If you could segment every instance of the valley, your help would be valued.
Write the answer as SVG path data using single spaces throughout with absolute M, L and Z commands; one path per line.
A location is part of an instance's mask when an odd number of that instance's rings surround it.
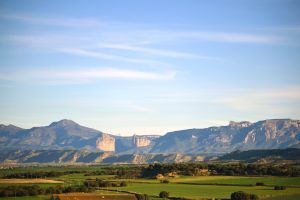
M 241 191 L 255 195 L 260 199 L 272 200 L 283 196 L 287 198 L 295 199 L 300 197 L 300 177 L 277 175 L 255 175 L 250 173 L 256 173 L 249 166 L 245 168 L 249 175 L 236 175 L 232 176 L 222 175 L 220 170 L 215 175 L 209 174 L 205 175 L 185 174 L 189 171 L 179 169 L 188 169 L 192 171 L 201 166 L 206 167 L 207 163 L 199 164 L 179 164 L 145 165 L 141 166 L 133 165 L 114 165 L 74 166 L 23 167 L 12 169 L 1 169 L 0 188 L 12 186 L 17 191 L 16 198 L 14 192 L 11 197 L 1 198 L 3 199 L 16 199 L 20 200 L 31 199 L 51 199 L 52 196 L 62 199 L 108 199 L 112 200 L 117 199 L 141 199 L 140 195 L 145 195 L 145 199 L 162 200 L 165 198 L 159 198 L 160 191 L 167 191 L 170 199 L 230 199 L 230 195 L 234 192 Z M 33 172 L 39 173 L 52 172 L 64 173 L 67 175 L 60 175 L 53 177 L 46 177 L 45 182 L 42 183 L 43 178 L 24 178 L 24 182 L 16 181 L 4 182 L 9 175 Z M 37 186 L 45 194 L 39 194 L 32 196 L 22 196 L 20 187 L 25 186 Z M 242 170 L 238 165 L 226 164 L 214 164 L 221 165 L 225 169 L 231 168 L 237 170 Z M 145 170 L 151 174 L 156 174 L 164 171 L 163 178 L 157 178 L 143 174 Z M 282 170 L 292 168 L 299 171 L 298 165 L 294 166 L 281 166 Z M 259 170 L 270 167 L 266 165 L 256 165 L 256 169 Z M 276 185 L 284 186 L 285 190 L 273 190 Z M 176 176 L 168 176 L 168 172 L 173 172 Z M 78 192 L 76 188 L 80 188 L 86 193 Z M 54 193 L 47 193 L 50 191 L 57 191 Z M 54 194 L 58 192 L 64 194 Z M 275 170 L 272 166 L 270 169 Z M 134 170 L 137 174 L 132 173 Z M 169 171 L 164 170 L 169 168 Z

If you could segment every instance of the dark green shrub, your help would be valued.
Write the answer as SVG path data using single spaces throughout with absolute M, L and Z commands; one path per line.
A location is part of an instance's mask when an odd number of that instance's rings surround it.
M 257 200 L 259 199 L 257 195 L 253 194 L 249 194 L 242 191 L 237 191 L 239 192 L 235 192 L 231 194 L 231 200 Z
M 169 196 L 169 192 L 165 191 L 161 191 L 159 194 L 159 197 L 162 198 L 168 198 Z
M 274 190 L 285 190 L 286 188 L 286 186 L 276 186 L 275 185 Z
M 256 185 L 257 186 L 264 186 L 265 184 L 261 182 L 257 182 Z
M 146 194 L 135 194 L 137 200 L 149 200 L 149 196 Z
M 164 183 L 169 183 L 169 180 L 164 179 L 166 180 L 162 180 L 159 182 Z
M 123 180 L 120 184 L 120 187 L 126 187 L 127 185 L 128 184 L 124 181 Z

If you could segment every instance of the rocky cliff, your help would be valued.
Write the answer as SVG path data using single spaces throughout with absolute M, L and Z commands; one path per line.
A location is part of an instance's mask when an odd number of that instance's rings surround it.
M 163 153 L 172 154 L 176 153 L 183 154 L 212 154 L 216 155 L 231 152 L 237 150 L 262 149 L 289 148 L 289 147 L 300 148 L 300 120 L 282 119 L 272 119 L 252 123 L 244 121 L 242 122 L 231 122 L 226 126 L 212 127 L 200 129 L 192 129 L 170 132 L 162 136 L 137 136 L 137 135 L 126 137 L 112 135 L 103 133 L 94 129 L 84 127 L 70 120 L 63 120 L 51 123 L 49 126 L 38 127 L 34 127 L 30 129 L 24 129 L 10 125 L 0 125 L 0 150 L 14 149 L 29 150 L 46 150 L 68 149 L 76 150 L 85 149 L 93 151 L 108 152 L 113 152 L 117 154 L 132 154 Z
M 142 147 L 146 147 L 150 145 L 151 143 L 151 139 L 150 141 L 149 137 L 145 136 L 141 136 L 135 135 L 133 137 L 133 143 L 137 148 Z
M 114 152 L 115 150 L 115 138 L 112 136 L 108 134 L 104 134 L 103 132 L 102 136 L 97 139 L 96 144 L 96 148 L 102 151 L 109 152 Z
M 247 162 L 257 162 L 261 163 L 272 162 L 282 162 L 282 160 L 298 161 L 300 160 L 300 149 L 292 148 L 288 149 L 259 150 L 240 151 L 236 151 L 225 155 L 218 158 L 209 156 L 207 157 L 200 155 L 189 155 L 176 153 L 170 154 L 123 154 L 119 155 L 111 152 L 93 152 L 85 150 L 22 150 L 24 151 L 16 150 L 8 150 L 0 151 L 0 163 L 10 165 L 14 163 L 85 163 L 91 163 L 114 164 L 139 164 L 154 163 L 158 162 L 163 163 L 171 163 L 194 162 L 209 160 L 213 158 L 214 161 L 219 160 L 222 162 L 225 160 L 239 160 Z
M 160 137 L 156 144 L 153 147 L 150 152 L 155 153 L 166 153 L 170 152 L 185 153 L 199 153 L 197 152 L 212 154 L 221 154 L 238 150 L 261 149 L 273 149 L 277 148 L 300 147 L 300 120 L 282 119 L 273 119 L 269 120 L 265 120 L 253 123 L 247 122 L 230 122 L 228 126 L 212 127 L 201 129 L 191 129 L 167 133 L 166 135 Z
M 118 155 L 111 152 L 93 152 L 85 150 L 22 150 L 24 151 L 16 150 L 6 150 L 0 152 L 0 163 L 7 163 L 11 164 L 14 163 L 98 163 L 109 164 L 113 163 L 128 164 L 142 164 L 160 162 L 170 162 L 168 163 L 177 162 L 185 162 L 198 161 L 198 157 L 196 156 L 177 154 L 126 154 Z

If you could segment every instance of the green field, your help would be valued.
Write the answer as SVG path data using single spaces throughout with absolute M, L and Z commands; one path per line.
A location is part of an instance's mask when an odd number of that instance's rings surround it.
M 164 190 L 170 192 L 170 195 L 174 197 L 184 197 L 193 199 L 204 198 L 229 198 L 231 193 L 237 191 L 244 191 L 248 193 L 256 194 L 262 198 L 272 197 L 270 200 L 277 196 L 282 199 L 282 196 L 287 196 L 294 195 L 289 198 L 294 199 L 300 195 L 300 179 L 299 177 L 276 177 L 274 176 L 258 177 L 230 176 L 185 176 L 169 179 L 170 183 L 168 184 L 161 184 L 158 180 L 152 179 L 115 179 L 115 175 L 85 176 L 81 173 L 79 174 L 74 174 L 59 176 L 61 177 L 51 178 L 54 180 L 60 180 L 64 181 L 63 186 L 78 185 L 82 184 L 87 179 L 93 179 L 97 178 L 115 181 L 125 180 L 129 183 L 127 187 L 117 188 L 109 188 L 111 189 L 115 189 L 140 193 L 157 196 L 159 192 Z M 272 186 L 275 185 L 281 185 L 288 186 L 287 190 L 279 191 L 275 191 Z M 248 185 L 255 185 L 258 182 L 262 182 L 266 184 L 266 186 L 245 186 Z M 43 187 L 53 186 L 53 184 L 37 184 Z M 99 190 L 98 192 L 105 193 L 115 193 L 113 192 L 107 192 Z M 1 184 L 0 186 L 6 185 L 8 184 Z M 290 189 L 289 186 L 293 186 Z M 294 187 L 299 187 L 299 188 L 292 188 Z M 221 184 L 223 185 L 216 185 Z
M 2 177 L 13 172 L 27 172 L 31 170 L 46 171 L 77 171 L 77 173 L 69 174 L 56 177 L 48 177 L 47 179 L 64 181 L 61 183 L 35 183 L 44 188 L 45 188 L 59 184 L 64 187 L 73 186 L 81 186 L 85 180 L 98 178 L 104 180 L 121 182 L 119 181 L 125 181 L 129 184 L 125 187 L 112 187 L 107 189 L 118 190 L 118 192 L 99 190 L 95 191 L 98 193 L 107 194 L 114 194 L 126 191 L 147 194 L 151 196 L 151 199 L 160 200 L 156 198 L 161 191 L 165 191 L 169 192 L 171 197 L 183 197 L 192 199 L 211 198 L 230 198 L 231 193 L 238 191 L 243 191 L 249 193 L 258 195 L 260 199 L 273 200 L 287 200 L 300 199 L 300 177 L 259 176 L 181 176 L 174 178 L 167 178 L 170 182 L 164 184 L 155 179 L 145 179 L 140 178 L 130 179 L 117 179 L 115 175 L 93 175 L 85 176 L 87 172 L 94 171 L 108 167 L 98 166 L 91 166 L 90 168 L 87 166 L 66 168 L 54 167 L 36 168 L 32 167 L 9 170 L 4 170 L 0 171 Z M 35 197 L 17 197 L 16 200 L 38 200 L 47 199 L 47 196 L 39 196 Z M 287 186 L 287 190 L 274 190 L 274 185 Z M 21 183 L 1 183 L 0 186 L 17 185 Z M 265 186 L 254 186 L 258 182 L 265 183 Z M 13 196 L 9 198 L 0 198 L 6 200 L 11 200 L 15 199 Z M 26 184 L 27 185 L 34 185 L 34 183 Z
M 287 188 L 286 190 L 278 191 L 274 191 L 273 187 L 263 186 L 247 187 L 249 186 L 226 186 L 204 185 L 200 185 L 178 184 L 173 183 L 167 184 L 160 184 L 134 183 L 136 184 L 131 184 L 127 187 L 121 189 L 124 190 L 134 192 L 143 193 L 151 195 L 158 195 L 160 191 L 168 191 L 172 197 L 183 197 L 195 199 L 200 198 L 230 198 L 230 194 L 236 191 L 244 191 L 244 192 L 256 194 L 261 197 L 268 197 L 272 196 L 285 195 L 300 194 L 299 188 Z
M 169 179 L 170 182 L 183 183 L 204 184 L 229 184 L 250 185 L 254 185 L 258 182 L 262 182 L 266 185 L 275 186 L 273 185 L 294 186 L 299 186 L 300 188 L 300 177 L 281 177 L 269 176 L 259 177 L 231 176 L 199 176 L 197 177 L 183 177 L 171 179 Z

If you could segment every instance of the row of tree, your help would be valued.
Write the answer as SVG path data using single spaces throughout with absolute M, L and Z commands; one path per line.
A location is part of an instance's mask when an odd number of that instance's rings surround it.
M 136 178 L 140 176 L 142 167 L 138 166 L 117 166 L 119 167 L 104 168 L 100 168 L 96 170 L 91 171 L 81 170 L 75 170 L 55 171 L 37 171 L 17 172 L 8 174 L 2 177 L 5 178 L 37 178 L 54 177 L 58 177 L 64 175 L 80 173 L 84 173 L 85 176 L 109 175 L 114 175 L 118 177 L 119 178 Z
M 175 172 L 181 175 L 193 175 L 191 176 L 199 175 L 199 171 L 206 169 L 208 170 L 209 174 L 214 175 L 228 175 L 232 176 L 237 175 L 263 175 L 286 176 L 300 176 L 300 169 L 294 167 L 290 165 L 281 165 L 259 164 L 246 164 L 242 163 L 232 164 L 216 164 L 194 163 L 181 163 L 165 164 L 155 163 L 142 168 L 141 173 L 141 177 L 154 177 L 158 174 L 167 174 L 171 172 Z
M 249 164 L 240 163 L 236 164 L 211 164 L 207 166 L 210 171 L 219 175 L 264 175 L 283 176 L 299 176 L 300 172 L 299 168 L 296 168 L 290 165 L 283 165 L 263 164 Z
M 25 172 L 19 173 L 21 172 L 16 173 L 12 173 L 5 176 L 3 177 L 6 178 L 37 178 L 54 177 L 58 177 L 64 175 L 72 174 L 77 173 L 83 173 L 80 171 L 71 171 L 65 170 L 67 171 L 37 171 Z
M 94 188 L 89 188 L 84 185 L 78 186 L 71 186 L 67 187 L 57 186 L 53 187 L 43 188 L 37 185 L 27 186 L 29 185 L 15 185 L 17 186 L 12 186 L 0 187 L 0 197 L 10 197 L 29 196 L 44 195 L 53 194 L 57 194 L 73 192 L 90 192 L 94 191 Z
M 121 167 L 113 169 L 104 169 L 92 171 L 85 173 L 85 176 L 90 176 L 107 175 L 116 175 L 118 179 L 119 178 L 136 178 L 140 176 L 142 167 L 136 166 L 126 167 L 128 166 L 124 167 Z
M 119 182 L 105 181 L 97 178 L 94 180 L 86 180 L 84 183 L 85 186 L 89 188 L 106 187 L 126 187 L 127 185 L 128 184 L 124 181 Z

